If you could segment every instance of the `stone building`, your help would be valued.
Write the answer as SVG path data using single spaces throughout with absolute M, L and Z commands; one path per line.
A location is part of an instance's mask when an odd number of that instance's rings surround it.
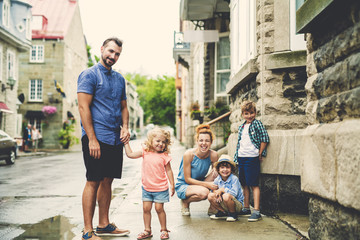
M 31 6 L 26 1 L 16 0 L 4 0 L 0 2 L 0 128 L 13 137 L 17 137 L 21 136 L 21 116 L 17 114 L 19 102 L 17 99 L 17 92 L 19 84 L 20 75 L 19 70 L 19 56 L 21 52 L 29 51 L 31 47 Z
M 75 136 L 81 137 L 80 119 L 78 111 L 76 90 L 78 76 L 87 66 L 88 59 L 87 55 L 86 44 L 82 26 L 78 2 L 75 0 L 60 0 L 56 1 L 46 0 L 32 0 L 28 2 L 32 5 L 32 50 L 24 53 L 20 56 L 20 78 L 18 94 L 24 96 L 25 101 L 20 107 L 19 111 L 24 117 L 24 124 L 28 123 L 34 124 L 41 130 L 43 138 L 40 148 L 59 148 L 58 134 L 64 123 L 72 115 L 75 119 Z M 56 113 L 52 114 L 43 114 L 42 110 L 44 106 L 56 107 Z
M 308 125 L 303 133 L 299 148 L 301 152 L 301 182 L 302 190 L 308 193 L 310 197 L 309 206 L 310 224 L 309 235 L 310 239 L 360 239 L 360 147 L 360 8 L 360 2 L 356 0 L 324 0 L 320 1 L 308 0 L 299 7 L 296 20 L 298 33 L 306 33 L 307 47 L 307 79 L 305 87 L 306 93 L 306 117 Z
M 228 2 L 221 0 L 213 1 L 185 0 L 180 3 L 180 32 L 174 34 L 174 58 L 176 62 L 177 72 L 176 81 L 177 95 L 176 108 L 177 114 L 176 121 L 178 139 L 185 144 L 186 148 L 194 146 L 194 129 L 200 122 L 204 120 L 204 111 L 212 106 L 218 101 L 223 101 L 227 103 L 228 99 L 225 88 L 230 72 L 230 56 L 229 33 L 229 11 Z M 195 119 L 191 115 L 194 105 L 197 105 L 201 114 L 200 119 Z M 222 140 L 218 147 L 224 146 Z
M 268 154 L 261 166 L 261 211 L 268 214 L 283 212 L 309 215 L 310 225 L 308 236 L 312 239 L 360 239 L 360 211 L 360 179 L 358 175 L 360 169 L 359 138 L 359 112 L 360 94 L 359 90 L 360 2 L 355 0 L 342 1 L 338 0 L 255 0 L 238 0 L 218 1 L 182 0 L 180 6 L 183 26 L 188 23 L 190 28 L 200 30 L 218 30 L 221 37 L 225 32 L 229 35 L 230 51 L 230 71 L 226 85 L 226 92 L 229 96 L 231 131 L 227 146 L 228 155 L 234 155 L 237 143 L 238 127 L 242 121 L 240 106 L 245 99 L 255 101 L 257 108 L 257 118 L 263 122 L 270 135 Z M 189 50 L 176 55 L 182 70 L 180 77 L 182 81 L 180 89 L 184 91 L 187 105 L 193 100 L 195 95 L 196 69 L 200 66 L 204 75 L 200 86 L 204 86 L 203 95 L 197 96 L 206 104 L 206 92 L 215 93 L 216 80 L 217 43 L 191 43 Z M 229 5 L 229 15 L 216 9 L 223 1 Z M 184 117 L 189 110 L 181 105 L 178 112 Z M 215 81 L 205 82 L 208 76 Z M 202 57 L 204 64 L 197 64 Z M 195 50 L 198 45 L 201 50 Z

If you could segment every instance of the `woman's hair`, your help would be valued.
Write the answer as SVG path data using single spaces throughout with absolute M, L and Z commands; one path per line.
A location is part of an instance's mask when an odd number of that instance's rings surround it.
M 210 125 L 206 124 L 200 124 L 200 125 L 196 127 L 196 131 L 195 140 L 197 141 L 199 139 L 199 135 L 202 134 L 208 134 L 210 136 L 211 144 L 214 141 L 215 137 L 215 136 L 211 130 L 210 127 Z
M 152 144 L 153 139 L 157 136 L 164 136 L 165 138 L 165 147 L 163 152 L 166 153 L 170 153 L 170 151 L 169 147 L 171 144 L 171 136 L 169 131 L 157 127 L 148 132 L 147 136 L 147 140 L 145 142 L 145 151 L 154 151 Z
M 247 100 L 243 102 L 242 101 L 241 108 L 241 112 L 248 111 L 246 112 L 254 111 L 256 114 L 256 104 L 254 102 Z

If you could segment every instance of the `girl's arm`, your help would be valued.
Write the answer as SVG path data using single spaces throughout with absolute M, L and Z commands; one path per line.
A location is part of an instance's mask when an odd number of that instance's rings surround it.
M 131 158 L 133 159 L 142 157 L 142 151 L 139 151 L 133 152 L 130 146 L 129 142 L 124 145 L 125 146 L 125 150 L 127 157 Z
M 170 184 L 170 188 L 171 196 L 173 196 L 175 192 L 174 179 L 173 173 L 170 162 L 168 162 L 165 167 L 167 174 Z

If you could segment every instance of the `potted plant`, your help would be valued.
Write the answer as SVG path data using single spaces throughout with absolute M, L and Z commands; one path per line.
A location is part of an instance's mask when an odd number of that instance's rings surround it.
M 200 110 L 200 104 L 199 106 L 198 102 L 194 102 L 196 103 L 192 103 L 190 108 L 191 110 L 190 117 L 194 120 L 199 120 L 201 123 L 203 119 L 202 112 Z
M 228 112 L 229 110 L 229 106 L 223 101 L 217 101 L 216 103 L 209 108 L 204 112 L 206 116 L 208 116 L 211 120 L 216 118 Z
M 59 142 L 61 146 L 65 149 L 67 149 L 74 144 L 79 142 L 79 139 L 75 136 L 73 135 L 74 129 L 74 125 L 72 124 L 66 124 L 60 131 L 58 135 L 59 137 Z

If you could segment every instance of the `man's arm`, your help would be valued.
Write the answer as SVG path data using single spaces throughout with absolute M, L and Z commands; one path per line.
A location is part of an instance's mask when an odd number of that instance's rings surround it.
M 124 144 L 128 143 L 130 139 L 129 126 L 129 112 L 127 106 L 127 102 L 126 100 L 122 100 L 121 103 L 122 125 L 122 126 L 120 134 L 120 139 Z
M 82 124 L 85 130 L 86 134 L 89 139 L 89 148 L 90 156 L 94 157 L 95 159 L 99 159 L 101 155 L 100 146 L 97 139 L 94 131 L 92 119 L 92 115 L 90 109 L 90 107 L 93 97 L 94 96 L 86 93 L 81 93 L 81 92 L 77 94 L 78 98 L 79 111 L 81 119 Z

